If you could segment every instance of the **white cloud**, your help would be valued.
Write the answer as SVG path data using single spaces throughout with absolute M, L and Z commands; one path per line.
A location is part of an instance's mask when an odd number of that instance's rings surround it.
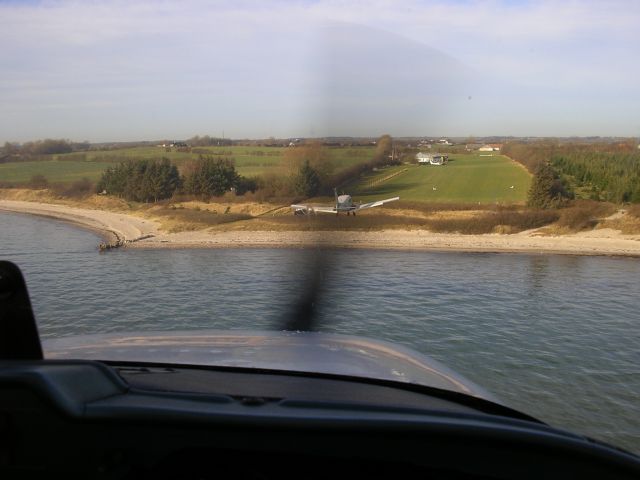
M 406 49 L 418 52 L 422 44 L 425 58 L 433 58 L 427 45 L 458 59 L 498 84 L 494 91 L 483 90 L 495 105 L 517 103 L 531 134 L 543 128 L 558 128 L 559 135 L 570 117 L 582 126 L 585 120 L 578 116 L 585 103 L 600 113 L 598 128 L 611 124 L 611 133 L 632 134 L 637 127 L 631 105 L 637 105 L 640 94 L 635 80 L 640 76 L 638 61 L 640 2 L 551 1 L 529 2 L 486 1 L 454 2 L 393 1 L 389 0 L 300 2 L 208 2 L 204 1 L 162 2 L 149 1 L 118 1 L 92 2 L 68 1 L 0 5 L 3 27 L 0 31 L 0 106 L 11 107 L 12 117 L 0 118 L 0 131 L 12 138 L 46 135 L 58 105 L 61 118 L 68 109 L 118 110 L 134 124 L 155 121 L 159 132 L 175 128 L 171 117 L 180 116 L 183 128 L 203 132 L 210 125 L 237 124 L 238 136 L 253 136 L 291 129 L 290 135 L 307 135 L 311 124 L 322 124 L 321 111 L 344 112 L 335 98 L 327 98 L 327 84 L 360 89 L 361 97 L 343 102 L 354 113 L 372 92 L 383 100 L 360 107 L 370 115 L 361 122 L 369 128 L 377 122 L 370 112 L 383 117 L 385 103 L 393 106 L 392 116 L 399 130 L 425 124 L 416 107 L 425 97 L 409 76 L 420 68 L 398 40 L 398 50 L 388 49 L 386 55 L 408 58 L 379 75 L 390 63 L 366 45 L 360 47 L 362 72 L 350 73 L 350 60 L 342 58 L 343 66 L 327 69 L 326 55 L 340 57 L 340 48 L 323 34 L 323 26 L 337 22 L 345 27 L 363 25 L 371 28 L 371 34 L 354 33 L 354 42 L 374 38 L 376 30 L 383 40 L 389 31 L 417 43 L 406 42 Z M 474 117 L 452 110 L 446 113 L 457 120 L 462 135 L 486 125 L 504 125 L 503 134 L 516 123 L 509 119 Z M 111 128 L 105 121 L 94 127 L 70 118 L 67 136 L 98 138 Z M 536 105 L 543 97 L 550 107 L 563 105 L 563 122 L 552 123 Z M 153 117 L 139 111 L 151 104 L 165 105 L 164 115 Z M 36 117 L 39 108 L 52 115 L 45 120 Z M 528 98 L 517 97 L 524 87 Z M 615 112 L 607 105 L 618 105 Z

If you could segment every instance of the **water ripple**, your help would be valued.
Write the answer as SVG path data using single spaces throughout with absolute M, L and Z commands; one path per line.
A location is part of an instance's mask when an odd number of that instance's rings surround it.
M 403 344 L 440 360 L 496 394 L 507 403 L 544 420 L 640 452 L 640 320 L 640 261 L 632 259 L 566 256 L 470 254 L 350 250 L 333 252 L 335 262 L 326 279 L 332 288 L 320 303 L 321 331 L 370 336 Z M 49 220 L 10 214 L 0 214 L 0 258 L 13 260 L 24 270 L 43 338 L 87 333 L 214 328 L 229 329 L 277 329 L 312 262 L 306 250 L 263 249 L 126 251 L 122 250 L 100 254 L 95 250 L 100 238 L 92 233 Z

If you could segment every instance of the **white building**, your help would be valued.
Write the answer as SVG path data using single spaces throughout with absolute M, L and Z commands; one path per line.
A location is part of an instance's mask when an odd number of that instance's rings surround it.
M 435 153 L 431 154 L 432 153 L 427 153 L 419 152 L 416 156 L 419 165 L 442 165 L 448 162 L 448 155 L 444 154 Z
M 484 145 L 477 150 L 483 152 L 492 151 L 500 151 L 502 147 L 502 144 L 486 144 Z

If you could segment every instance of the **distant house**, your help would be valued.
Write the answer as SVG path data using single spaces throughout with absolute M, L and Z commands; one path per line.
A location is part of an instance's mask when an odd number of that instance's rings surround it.
M 448 155 L 444 154 L 434 153 L 435 154 L 419 152 L 416 156 L 419 165 L 442 165 L 448 162 Z
M 415 156 L 415 157 L 419 164 L 422 164 L 429 163 L 431 158 L 431 154 L 420 152 Z
M 500 151 L 503 145 L 501 144 L 485 144 L 478 149 L 479 151 L 484 152 Z

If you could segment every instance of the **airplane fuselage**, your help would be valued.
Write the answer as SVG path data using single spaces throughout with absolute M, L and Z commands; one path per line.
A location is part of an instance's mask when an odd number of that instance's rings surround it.
M 343 212 L 349 215 L 351 214 L 355 216 L 357 211 L 363 209 L 379 206 L 389 202 L 399 200 L 399 197 L 376 201 L 362 204 L 363 203 L 355 203 L 350 195 L 346 194 L 338 195 L 337 189 L 334 189 L 335 198 L 335 202 L 333 206 L 318 206 L 302 204 L 294 204 L 290 206 L 294 211 L 294 215 L 301 215 L 321 213 L 333 213 L 337 215 L 341 212 Z
M 354 216 L 357 209 L 357 205 L 355 205 L 352 199 L 351 195 L 344 194 L 342 195 L 336 195 L 336 203 L 335 210 L 337 215 L 340 212 L 346 212 L 348 216 L 352 211 Z
M 348 211 L 352 210 L 356 208 L 350 195 L 343 194 L 336 197 L 336 210 L 341 211 Z

